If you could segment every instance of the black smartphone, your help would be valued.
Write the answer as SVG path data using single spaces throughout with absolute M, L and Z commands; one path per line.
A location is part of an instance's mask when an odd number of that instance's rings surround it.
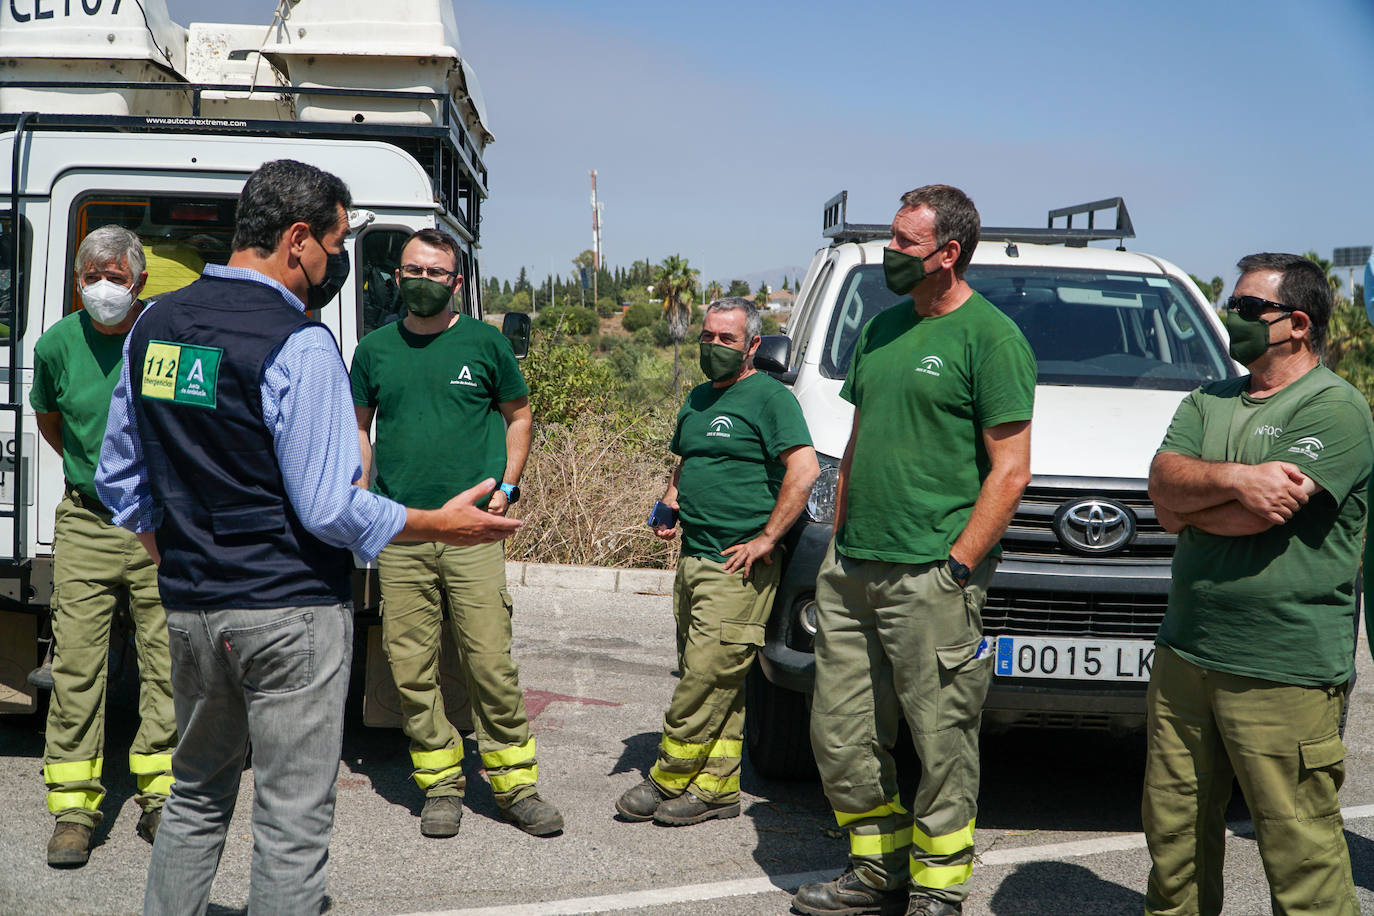
M 660 500 L 655 502 L 647 520 L 648 526 L 652 528 L 670 528 L 675 527 L 677 520 L 677 511 L 664 503 Z

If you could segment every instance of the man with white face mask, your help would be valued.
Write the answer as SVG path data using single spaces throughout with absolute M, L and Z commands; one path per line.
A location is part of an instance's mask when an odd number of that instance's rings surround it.
M 48 864 L 57 867 L 79 867 L 87 862 L 92 831 L 101 819 L 106 668 L 116 604 L 126 597 L 134 626 L 140 683 L 140 726 L 131 746 L 129 760 L 142 812 L 135 830 L 152 843 L 171 784 L 171 756 L 177 737 L 170 682 L 170 663 L 166 617 L 159 598 L 156 565 L 133 533 L 114 525 L 94 486 L 94 473 L 104 434 L 111 395 L 120 374 L 124 339 L 144 306 L 137 298 L 147 279 L 144 254 L 138 235 L 112 224 L 92 231 L 81 243 L 74 264 L 81 307 L 55 324 L 36 342 L 34 378 L 30 399 L 42 437 L 63 459 L 66 495 L 57 508 L 54 544 L 52 627 L 54 636 L 53 689 L 46 730 L 44 769 L 48 808 L 58 821 L 48 847 Z

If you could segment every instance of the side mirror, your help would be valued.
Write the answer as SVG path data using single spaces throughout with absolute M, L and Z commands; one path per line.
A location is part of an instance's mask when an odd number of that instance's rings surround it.
M 531 319 L 527 313 L 519 312 L 511 312 L 504 315 L 501 332 L 509 342 L 517 359 L 523 359 L 528 355 L 531 330 Z
M 790 360 L 791 343 L 790 338 L 782 334 L 763 335 L 760 344 L 754 356 L 754 367 L 758 370 L 773 375 L 785 374 Z

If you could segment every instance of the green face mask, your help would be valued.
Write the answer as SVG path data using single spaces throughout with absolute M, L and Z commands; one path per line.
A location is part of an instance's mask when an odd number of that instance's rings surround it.
M 937 252 L 932 252 L 923 258 L 918 257 L 890 248 L 885 248 L 883 252 L 883 265 L 885 282 L 889 289 L 896 294 L 904 296 L 909 294 L 929 275 L 925 266 L 925 260 Z
M 407 310 L 418 317 L 430 317 L 442 311 L 448 303 L 452 295 L 452 290 L 447 285 L 421 277 L 416 278 L 402 278 L 400 286 L 401 299 Z
M 744 352 L 721 344 L 700 342 L 700 366 L 706 377 L 712 381 L 722 381 L 738 374 L 743 366 Z
M 1247 366 L 1260 358 L 1270 347 L 1289 341 L 1291 337 L 1281 341 L 1269 342 L 1269 325 L 1291 318 L 1291 314 L 1284 314 L 1278 318 L 1267 321 L 1261 318 L 1247 320 L 1234 311 L 1228 311 L 1224 318 L 1224 322 L 1229 340 L 1228 352 L 1233 359 Z

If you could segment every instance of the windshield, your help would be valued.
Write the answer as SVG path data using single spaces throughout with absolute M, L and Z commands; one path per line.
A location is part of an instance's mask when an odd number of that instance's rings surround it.
M 968 283 L 1014 320 L 1029 342 L 1037 359 L 1039 384 L 1187 390 L 1233 374 L 1223 346 L 1191 298 L 1172 277 L 1077 269 L 974 265 L 966 273 Z M 853 268 L 843 281 L 821 359 L 821 374 L 833 378 L 844 378 L 862 325 L 900 299 L 886 288 L 881 265 L 864 265 Z

